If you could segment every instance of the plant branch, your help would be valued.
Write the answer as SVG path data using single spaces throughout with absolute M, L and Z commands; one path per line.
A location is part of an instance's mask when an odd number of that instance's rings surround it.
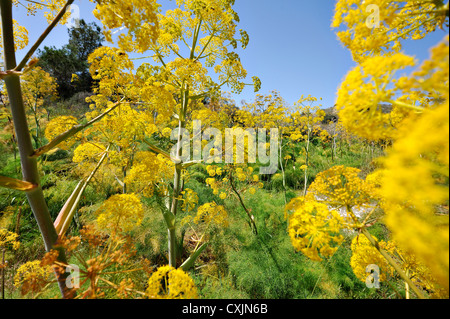
M 44 32 L 38 39 L 21 61 L 14 69 L 14 71 L 21 71 L 26 65 L 28 61 L 46 38 L 49 34 L 59 22 L 62 18 L 66 12 L 68 7 L 75 1 L 73 0 L 68 0 L 67 2 L 58 14 Z
M 115 103 L 110 109 L 85 124 L 76 125 L 67 131 L 63 133 L 58 136 L 52 141 L 46 145 L 34 151 L 31 157 L 35 158 L 40 156 L 48 152 L 66 140 L 84 129 L 89 126 L 97 122 L 117 108 L 122 102 L 122 101 Z

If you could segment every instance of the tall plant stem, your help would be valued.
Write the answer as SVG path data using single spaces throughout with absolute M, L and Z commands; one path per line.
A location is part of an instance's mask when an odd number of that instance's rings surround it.
M 412 289 L 419 299 L 426 299 L 422 293 L 401 268 L 395 261 L 387 252 L 380 248 L 378 243 L 371 235 L 367 230 L 368 229 L 363 229 L 362 232 L 368 239 L 371 243 L 380 253 L 387 261 L 396 271 L 399 275 L 410 287 Z
M 2 283 L 2 299 L 5 299 L 5 267 L 2 267 L 1 271 Z M 3 249 L 2 252 L 2 263 L 4 266 L 5 262 L 5 255 L 6 249 Z
M 361 228 L 361 232 L 386 260 L 394 269 L 405 282 L 405 283 L 409 285 L 419 299 L 426 299 L 422 293 L 412 281 L 409 277 L 392 257 L 383 249 L 379 245 L 379 244 L 372 236 L 368 231 L 366 227 Z M 359 221 L 355 214 L 350 206 L 346 206 L 347 210 L 350 215 L 355 222 L 355 223 L 359 224 Z
M 7 70 L 14 69 L 14 71 L 20 71 L 25 67 L 29 60 L 33 55 L 42 43 L 63 17 L 66 12 L 68 8 L 74 1 L 75 0 L 68 0 L 67 2 L 54 19 L 38 39 L 33 45 L 18 65 L 15 65 L 14 68 L 7 68 Z M 12 2 L 10 1 L 5 1 L 8 2 Z
M 36 220 L 43 239 L 46 251 L 50 251 L 53 247 L 57 240 L 58 236 L 47 207 L 41 185 L 38 171 L 37 160 L 31 157 L 34 151 L 28 126 L 27 121 L 19 76 L 12 74 L 4 78 L 10 101 L 11 109 L 19 151 L 22 169 L 23 180 L 39 186 L 31 191 L 27 192 L 27 198 Z M 12 11 L 12 0 L 0 0 L 0 7 L 2 34 L 3 42 L 5 65 L 6 70 L 13 70 L 16 66 L 15 45 L 14 40 Z M 61 294 L 64 298 L 70 296 L 70 292 L 65 283 L 65 276 L 56 273 Z M 62 249 L 58 249 L 59 253 L 58 261 L 66 263 L 65 253 Z
M 312 130 L 308 129 L 308 134 L 306 144 L 306 156 L 305 163 L 306 167 L 304 175 L 304 189 L 303 193 L 305 197 L 307 193 L 307 191 L 308 176 L 307 173 L 308 173 L 309 161 L 310 141 L 311 137 L 311 131 Z
M 407 287 L 407 299 L 409 299 L 409 291 L 408 286 L 412 289 L 419 299 L 426 299 L 419 289 L 417 287 L 411 280 L 408 275 L 408 272 L 405 273 L 401 268 L 395 261 L 387 252 L 380 248 L 378 243 L 371 235 L 367 230 L 368 229 L 363 229 L 362 232 L 368 239 L 371 243 L 387 261 L 396 271 L 405 282 L 405 286 Z
M 245 204 L 241 196 L 235 186 L 234 181 L 233 174 L 231 170 L 229 175 L 230 179 L 230 184 L 234 193 L 235 193 L 240 203 L 247 215 L 250 221 L 251 228 L 252 228 L 255 235 L 258 235 L 258 232 L 257 227 L 255 221 L 253 217 L 250 213 Z
M 282 150 L 283 145 L 282 144 L 280 148 L 279 161 L 282 173 L 283 190 L 284 196 L 284 200 L 286 206 L 287 204 L 287 195 L 286 180 L 286 176 L 284 167 L 283 163 Z
M 185 121 L 189 100 L 189 89 L 187 85 L 184 85 L 181 91 L 182 101 L 182 106 L 181 111 L 179 117 L 179 126 L 177 142 L 176 158 L 177 162 L 175 166 L 174 175 L 174 181 L 173 196 L 171 205 L 170 210 L 170 214 L 169 218 L 166 218 L 166 222 L 168 229 L 168 239 L 169 265 L 176 268 L 176 258 L 177 254 L 176 241 L 176 229 L 175 218 L 177 214 L 178 204 L 182 186 L 181 179 L 182 170 L 182 166 L 178 161 L 182 155 L 182 145 L 183 131 L 185 127 Z

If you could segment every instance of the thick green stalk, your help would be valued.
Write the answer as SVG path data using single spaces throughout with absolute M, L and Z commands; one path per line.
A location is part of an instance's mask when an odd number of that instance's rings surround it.
M 170 208 L 171 222 L 167 224 L 168 226 L 168 239 L 169 261 L 169 265 L 176 268 L 176 232 L 175 217 L 177 214 L 177 210 L 178 206 L 179 196 L 181 192 L 181 183 L 182 165 L 176 163 L 174 174 L 174 183 L 172 203 Z M 189 101 L 189 89 L 185 86 L 182 92 L 182 108 L 179 117 L 179 125 L 177 151 L 177 163 L 179 158 L 181 158 L 182 154 L 182 131 L 185 127 L 185 119 L 188 105 Z
M 234 183 L 233 173 L 234 172 L 230 171 L 229 178 L 230 184 L 234 193 L 235 193 L 241 205 L 246 213 L 248 217 L 250 222 L 250 226 L 252 229 L 255 235 L 258 235 L 258 230 L 253 216 L 247 208 L 245 204 Z
M 284 200 L 286 206 L 287 204 L 287 195 L 286 180 L 286 176 L 284 167 L 283 163 L 282 150 L 283 145 L 281 145 L 280 148 L 279 161 L 282 173 L 283 190 L 284 196 Z
M 401 268 L 395 261 L 385 250 L 381 249 L 378 243 L 365 228 L 364 229 L 363 227 L 362 232 L 368 239 L 371 243 L 387 261 L 396 271 L 399 275 L 405 282 L 412 289 L 419 299 L 426 299 L 422 293 L 417 287 L 411 280 L 409 277 Z
M 405 283 L 409 285 L 419 299 L 426 299 L 422 293 L 412 281 L 409 277 L 392 257 L 385 250 L 381 248 L 379 244 L 372 236 L 367 229 L 363 226 L 360 231 L 378 251 L 394 269 L 405 282 Z M 347 206 L 347 211 L 350 215 L 356 224 L 360 224 L 359 220 L 354 213 L 351 206 Z
M 20 79 L 18 75 L 12 74 L 4 78 L 10 102 L 11 109 L 21 161 L 23 180 L 39 186 L 27 193 L 27 198 L 41 233 L 44 243 L 46 251 L 50 251 L 56 242 L 58 237 L 46 204 L 41 185 L 38 171 L 37 160 L 31 157 L 34 151 L 28 126 L 24 103 L 21 88 Z M 16 66 L 16 62 L 11 0 L 0 0 L 0 6 L 2 33 L 4 53 L 5 65 L 6 70 L 13 70 Z M 65 276 L 57 275 L 59 285 L 61 292 L 64 297 L 68 296 L 69 292 L 65 284 Z M 58 260 L 63 263 L 66 263 L 66 258 L 63 250 L 59 250 L 59 255 Z
M 308 175 L 307 175 L 309 164 L 309 157 L 310 145 L 311 133 L 311 129 L 308 128 L 308 134 L 306 143 L 306 158 L 305 162 L 306 168 L 304 174 L 304 189 L 303 193 L 305 197 L 307 193 L 307 189 Z

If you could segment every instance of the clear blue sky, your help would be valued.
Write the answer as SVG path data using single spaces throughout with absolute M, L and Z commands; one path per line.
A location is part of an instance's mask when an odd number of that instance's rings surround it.
M 244 66 L 248 72 L 250 83 L 252 76 L 257 75 L 262 81 L 262 88 L 259 94 L 267 94 L 273 90 L 279 91 L 286 101 L 291 105 L 303 95 L 312 95 L 323 99 L 322 104 L 325 109 L 334 105 L 337 90 L 346 73 L 355 65 L 351 58 L 349 51 L 341 46 L 336 37 L 335 31 L 330 28 L 334 10 L 335 0 L 236 0 L 235 11 L 239 14 L 241 22 L 238 27 L 247 31 L 250 37 L 250 43 L 246 50 L 238 51 Z M 407 43 L 404 48 L 405 53 L 416 56 L 419 61 L 429 57 L 429 48 L 440 42 L 446 33 L 439 30 L 424 40 Z M 30 44 L 42 33 L 46 26 L 45 19 L 39 14 L 34 17 L 27 17 L 22 7 L 18 7 L 14 12 L 14 18 L 29 29 Z M 68 42 L 67 26 L 58 26 L 43 45 L 60 47 Z M 92 14 L 93 4 L 87 0 L 76 0 L 75 2 L 81 9 L 81 17 L 88 22 L 99 22 Z M 239 106 L 241 100 L 252 101 L 255 95 L 252 87 L 248 87 L 240 96 L 232 95 Z M 173 4 L 173 0 L 157 0 L 165 6 Z M 22 56 L 20 51 L 17 56 Z

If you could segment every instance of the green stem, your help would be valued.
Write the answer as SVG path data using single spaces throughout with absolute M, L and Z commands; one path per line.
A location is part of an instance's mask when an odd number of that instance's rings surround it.
M 252 228 L 255 235 L 258 235 L 258 232 L 257 227 L 255 221 L 253 217 L 250 213 L 245 204 L 241 196 L 236 188 L 234 184 L 234 180 L 232 171 L 230 171 L 229 180 L 231 186 L 233 191 L 236 195 L 237 196 L 240 203 L 247 215 L 250 221 L 251 228 Z
M 19 64 L 13 68 L 6 68 L 6 70 L 10 70 L 14 69 L 16 71 L 21 71 L 26 65 L 28 61 L 39 47 L 49 34 L 52 31 L 62 18 L 66 12 L 68 8 L 74 1 L 75 0 L 68 0 L 67 2 L 58 14 L 47 28 L 30 49 Z
M 170 225 L 168 222 L 168 239 L 169 261 L 169 265 L 176 268 L 176 233 L 175 216 L 177 215 L 177 211 L 180 193 L 181 193 L 181 183 L 182 165 L 176 163 L 174 173 L 174 184 L 172 201 L 169 215 Z M 182 138 L 183 130 L 185 127 L 185 119 L 188 105 L 189 101 L 189 89 L 186 84 L 183 88 L 181 93 L 182 97 L 182 106 L 181 111 L 179 115 L 179 125 L 178 138 L 177 149 L 176 154 L 177 160 L 181 158 L 182 154 Z
M 285 205 L 287 205 L 287 199 L 286 178 L 285 171 L 283 163 L 282 150 L 282 146 L 281 144 L 280 151 L 280 157 L 279 155 L 280 160 L 279 160 L 282 173 L 283 184 L 283 188 L 284 198 Z
M 403 102 L 397 101 L 389 101 L 391 104 L 402 107 L 411 109 L 418 112 L 422 112 L 426 109 L 425 108 L 412 105 L 413 104 L 408 104 Z
M 361 232 L 367 237 L 370 242 L 380 253 L 387 261 L 396 271 L 405 282 L 405 283 L 409 285 L 411 289 L 412 289 L 419 299 L 426 299 L 422 293 L 417 287 L 411 280 L 409 277 L 401 268 L 395 261 L 385 250 L 381 249 L 378 243 L 364 227 Z
M 28 126 L 27 120 L 19 76 L 13 74 L 4 79 L 10 101 L 11 109 L 21 161 L 22 168 L 23 180 L 38 186 L 34 189 L 26 193 L 29 204 L 32 210 L 42 236 L 46 251 L 51 251 L 57 240 L 58 236 L 50 215 L 48 209 L 41 186 L 36 159 L 31 157 L 34 151 Z M 12 2 L 9 0 L 0 0 L 0 5 L 1 21 L 5 67 L 7 71 L 16 68 L 16 62 L 12 10 Z M 62 295 L 65 298 L 70 296 L 70 292 L 65 284 L 65 276 L 57 273 L 58 284 Z M 58 260 L 61 262 L 66 263 L 65 253 L 62 249 L 58 249 L 59 253 Z
M 3 266 L 1 270 L 2 276 L 2 299 L 5 299 L 5 270 L 6 268 L 4 267 L 5 261 L 5 253 L 6 249 L 3 249 L 2 252 L 2 264 Z
M 307 175 L 309 164 L 309 159 L 310 141 L 310 137 L 311 131 L 312 130 L 308 129 L 308 133 L 306 145 L 306 158 L 305 163 L 306 167 L 304 177 L 304 191 L 303 193 L 305 197 L 307 193 L 307 189 L 308 175 Z
M 122 101 L 115 103 L 112 107 L 92 120 L 85 124 L 76 125 L 67 131 L 63 133 L 58 136 L 53 140 L 46 145 L 38 149 L 32 153 L 31 157 L 35 158 L 40 156 L 48 152 L 69 138 L 91 125 L 97 122 L 117 108 L 122 102 Z

